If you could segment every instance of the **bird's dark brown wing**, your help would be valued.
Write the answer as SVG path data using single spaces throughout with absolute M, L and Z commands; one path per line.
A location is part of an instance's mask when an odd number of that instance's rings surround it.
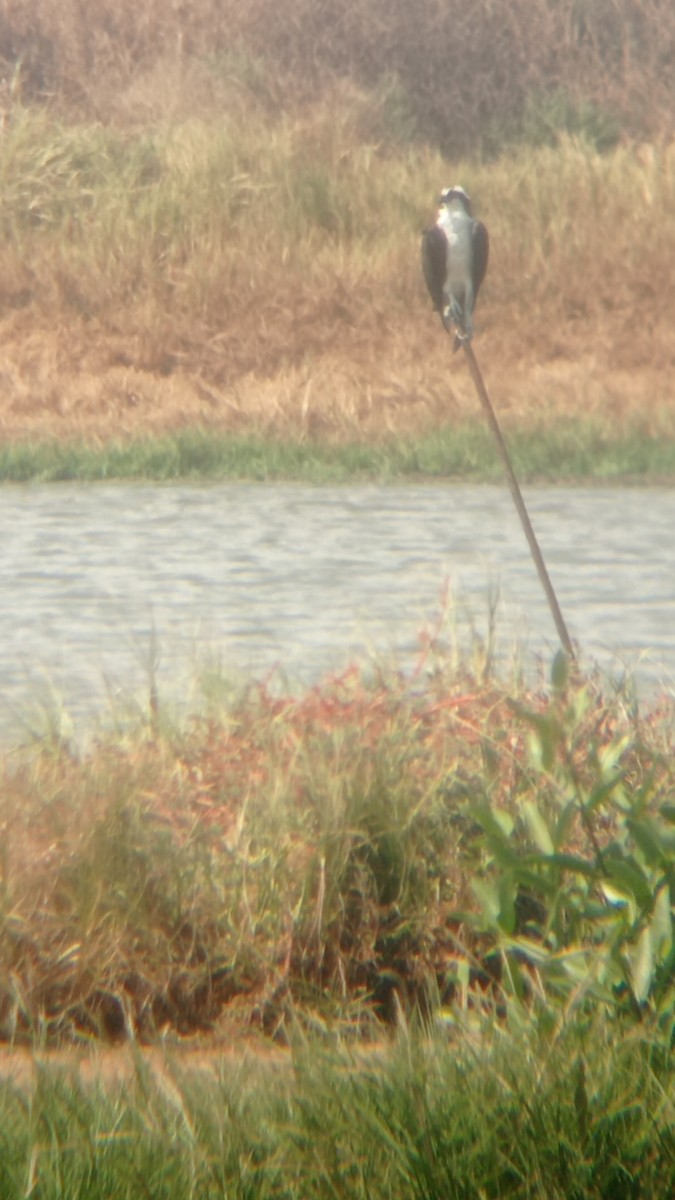
M 444 306 L 443 288 L 446 280 L 447 264 L 447 242 L 443 230 L 437 225 L 433 225 L 424 231 L 421 244 L 422 264 L 425 280 L 436 311 L 442 313 Z
M 472 262 L 474 303 L 487 270 L 489 254 L 489 238 L 487 230 L 483 223 L 477 220 L 473 223 L 472 234 Z

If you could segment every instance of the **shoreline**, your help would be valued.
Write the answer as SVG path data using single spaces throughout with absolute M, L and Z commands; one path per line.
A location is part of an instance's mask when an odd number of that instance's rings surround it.
M 423 307 L 415 308 L 401 343 L 389 337 L 368 355 L 351 353 L 349 347 L 308 357 L 299 367 L 289 362 L 215 383 L 187 365 L 166 372 L 121 362 L 123 348 L 99 329 L 77 320 L 66 331 L 41 323 L 34 313 L 0 320 L 3 359 L 0 374 L 0 483 L 145 479 L 149 481 L 282 480 L 318 483 L 448 480 L 502 483 L 503 472 L 462 355 L 454 359 Z M 475 345 L 484 377 L 520 483 L 675 485 L 675 403 L 665 362 L 616 368 L 608 351 L 550 358 L 544 344 L 525 352 L 487 318 Z M 59 343 L 67 344 L 69 353 L 59 354 Z
M 476 419 L 445 425 L 405 438 L 399 435 L 380 440 L 357 439 L 345 441 L 316 438 L 280 437 L 263 433 L 236 433 L 206 424 L 125 439 L 90 439 L 77 436 L 7 440 L 0 447 L 0 484 L 80 482 L 216 483 L 235 482 L 295 482 L 316 485 L 434 483 L 501 484 L 504 473 L 487 429 Z M 505 425 L 505 437 L 519 482 L 531 486 L 675 486 L 675 435 L 672 439 L 628 425 L 612 431 L 591 419 L 562 419 L 547 428 L 525 422 Z

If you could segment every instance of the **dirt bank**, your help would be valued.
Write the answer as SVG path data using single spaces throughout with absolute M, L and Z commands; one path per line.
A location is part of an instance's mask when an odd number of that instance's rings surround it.
M 0 435 L 5 442 L 83 439 L 95 443 L 157 435 L 196 425 L 232 431 L 287 437 L 315 436 L 339 440 L 370 440 L 398 434 L 422 433 L 441 423 L 470 419 L 480 412 L 463 355 L 451 355 L 449 341 L 422 307 L 405 330 L 385 330 L 377 345 L 355 337 L 337 339 L 336 350 L 310 354 L 305 361 L 283 364 L 272 372 L 230 370 L 213 346 L 188 353 L 148 357 L 132 338 L 119 336 L 78 318 L 52 326 L 27 312 L 7 315 L 0 322 Z M 590 418 L 640 426 L 643 432 L 675 436 L 675 383 L 666 342 L 654 347 L 654 353 L 619 353 L 616 339 L 592 334 L 581 343 L 575 330 L 551 332 L 545 343 L 528 348 L 498 325 L 495 314 L 488 313 L 474 345 L 494 402 L 506 422 L 526 427 L 547 420 Z
M 0 1084 L 6 1082 L 23 1090 L 33 1086 L 40 1071 L 63 1072 L 84 1085 L 101 1084 L 113 1088 L 125 1088 L 138 1072 L 139 1066 L 148 1068 L 156 1082 L 168 1081 L 172 1072 L 207 1074 L 213 1078 L 229 1068 L 234 1068 L 247 1061 L 258 1066 L 283 1068 L 288 1065 L 290 1052 L 260 1041 L 254 1041 L 243 1037 L 228 1043 L 218 1043 L 205 1039 L 201 1042 L 184 1046 L 177 1045 L 170 1048 L 110 1047 L 79 1048 L 73 1047 L 52 1051 L 0 1047 Z

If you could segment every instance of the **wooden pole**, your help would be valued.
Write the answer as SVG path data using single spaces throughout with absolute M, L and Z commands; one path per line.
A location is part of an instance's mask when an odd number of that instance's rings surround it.
M 576 655 L 532 525 L 523 498 L 492 403 L 490 399 L 470 341 L 464 339 L 462 343 L 480 401 L 495 439 L 498 451 L 505 470 L 510 489 L 536 568 L 547 598 L 561 643 L 571 661 L 575 661 Z

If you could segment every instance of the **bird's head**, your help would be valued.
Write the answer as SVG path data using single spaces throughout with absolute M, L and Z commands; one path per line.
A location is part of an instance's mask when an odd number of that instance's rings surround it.
M 454 203 L 459 202 L 470 216 L 471 214 L 471 199 L 465 189 L 459 185 L 454 185 L 443 190 L 439 198 L 438 203 L 440 208 L 448 208 Z

